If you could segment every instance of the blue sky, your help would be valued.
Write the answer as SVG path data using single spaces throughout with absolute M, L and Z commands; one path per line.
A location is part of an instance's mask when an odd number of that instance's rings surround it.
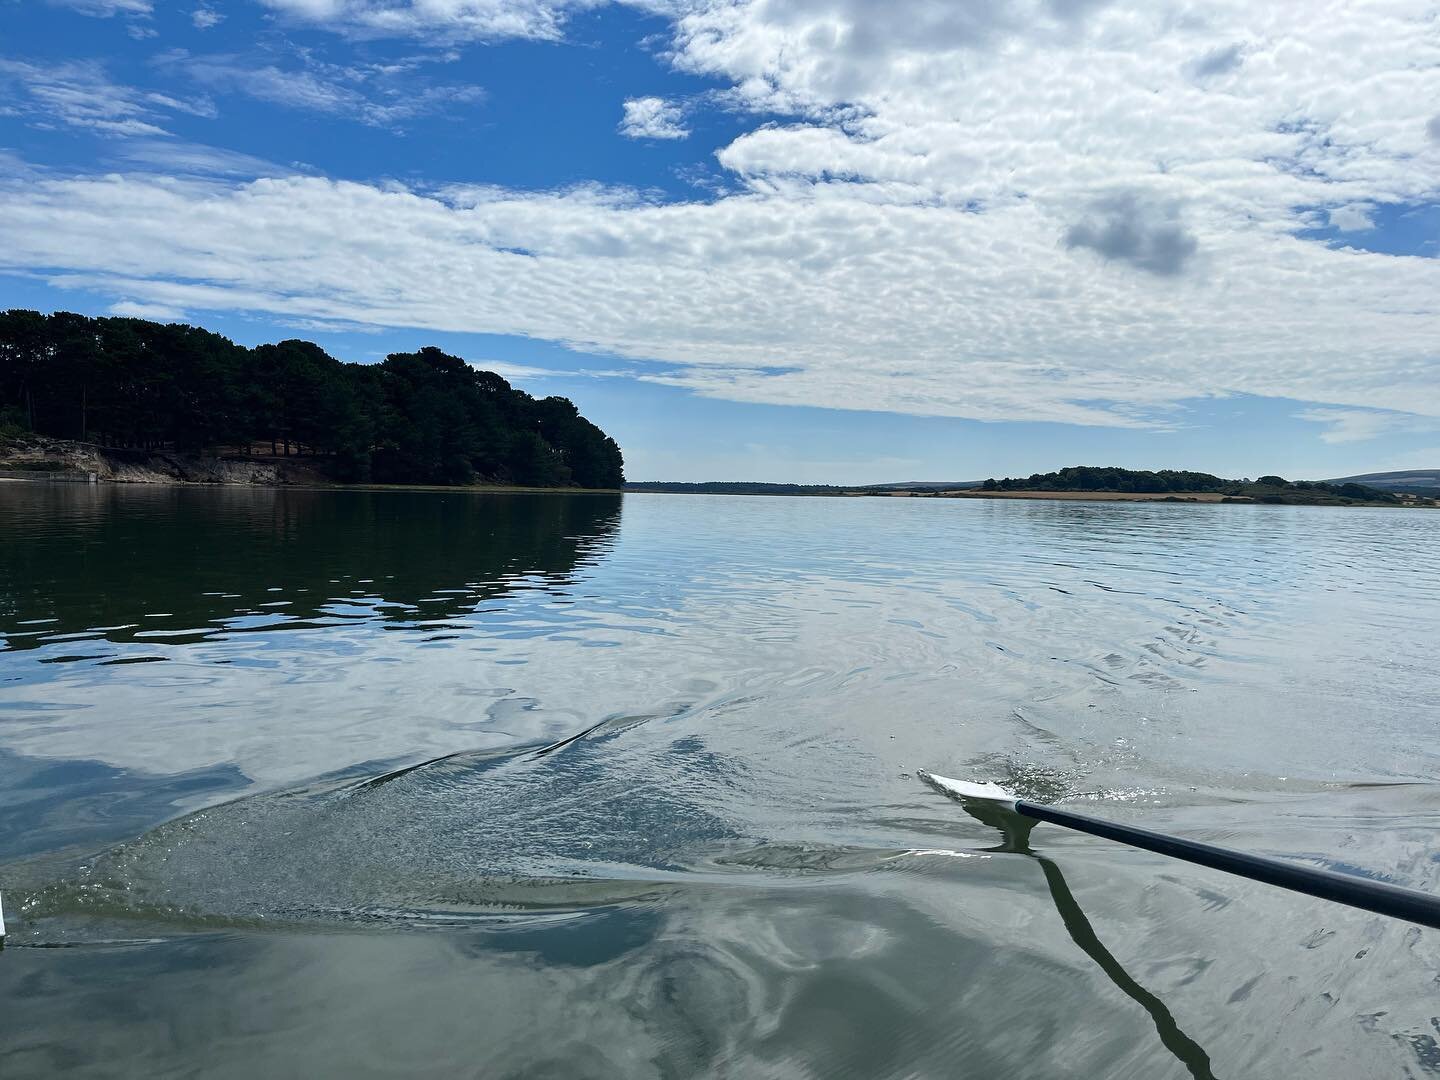
M 538 394 L 565 394 L 623 445 L 631 479 L 964 480 L 1089 463 L 1315 477 L 1440 463 L 1440 38 L 1427 4 L 1395 0 L 1317 25 L 1304 4 L 1179 6 L 1025 0 L 938 5 L 919 0 L 271 0 L 170 4 L 146 0 L 0 1 L 0 299 L 4 305 L 185 319 L 249 344 L 302 335 L 353 361 L 433 342 Z

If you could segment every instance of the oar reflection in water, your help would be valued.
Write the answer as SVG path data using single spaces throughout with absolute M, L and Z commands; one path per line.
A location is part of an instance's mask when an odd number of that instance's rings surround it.
M 1164 1002 L 1137 982 L 1099 939 L 1055 862 L 1029 848 L 1029 836 L 1036 822 L 987 803 L 962 803 L 965 810 L 980 821 L 1000 830 L 1004 838 L 1002 843 L 987 850 L 1031 856 L 1040 863 L 1053 901 L 1068 933 L 1077 946 L 1093 960 L 1117 988 L 1145 1009 L 1151 1018 L 1161 1042 L 1197 1080 L 1215 1080 L 1208 1055 L 1202 1047 L 1182 1031 Z

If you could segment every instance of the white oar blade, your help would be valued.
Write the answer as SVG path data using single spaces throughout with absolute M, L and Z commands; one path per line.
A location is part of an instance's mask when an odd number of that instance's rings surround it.
M 996 783 L 963 781 L 922 771 L 920 776 L 943 793 L 962 800 L 984 802 L 1003 806 L 1014 810 L 1017 798 Z

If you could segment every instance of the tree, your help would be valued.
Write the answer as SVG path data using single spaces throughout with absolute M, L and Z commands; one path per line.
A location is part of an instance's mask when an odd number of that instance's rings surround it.
M 9 310 L 0 315 L 0 387 L 6 403 L 14 406 L 23 414 L 25 426 L 36 431 L 36 396 L 40 394 L 43 408 L 43 396 L 47 362 L 53 352 L 46 317 L 37 312 L 24 310 Z
M 520 431 L 514 437 L 508 463 L 512 479 L 517 483 L 530 486 L 553 486 L 569 483 L 570 473 L 562 455 L 535 431 Z

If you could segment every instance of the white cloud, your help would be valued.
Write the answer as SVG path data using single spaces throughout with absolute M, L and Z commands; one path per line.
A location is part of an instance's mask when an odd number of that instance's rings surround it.
M 676 0 L 670 64 L 727 82 L 730 108 L 776 110 L 716 154 L 735 187 L 710 201 L 664 204 L 622 191 L 409 190 L 296 176 L 245 182 L 53 175 L 0 188 L 0 262 L 139 301 L 395 326 L 527 335 L 662 364 L 650 377 L 729 399 L 958 416 L 1134 426 L 1174 425 L 1177 405 L 1195 397 L 1242 393 L 1298 399 L 1337 411 L 1440 415 L 1440 261 L 1338 249 L 1300 236 L 1327 221 L 1355 223 L 1374 209 L 1440 202 L 1440 177 L 1427 125 L 1440 98 L 1440 46 L 1427 0 L 1378 0 L 1361 14 L 1339 6 L 1320 18 L 1300 0 L 1261 5 L 1219 0 L 1200 10 L 1174 4 L 897 0 Z M 512 36 L 553 37 L 576 4 L 270 0 L 288 15 L 341 30 L 459 36 L 517 18 Z M 314 82 L 282 86 L 268 73 L 225 71 L 215 84 L 352 116 L 390 99 L 327 68 L 304 68 Z M 1330 419 L 1338 432 L 1374 421 Z
M 483 88 L 472 85 L 429 85 L 409 77 L 409 67 L 346 66 L 327 64 L 302 55 L 299 65 L 284 66 L 239 55 L 192 56 L 179 52 L 166 55 L 160 62 L 162 67 L 181 70 L 203 85 L 218 92 L 238 93 L 269 103 L 305 111 L 346 117 L 375 126 L 395 126 L 417 117 L 442 112 L 457 106 L 474 106 L 486 98 Z
M 436 195 L 300 177 L 239 184 L 108 177 L 42 180 L 0 188 L 0 265 L 53 270 L 58 281 L 179 307 L 268 311 L 290 316 L 532 336 L 673 364 L 668 381 L 731 399 L 1002 419 L 1022 418 L 1133 426 L 1172 422 L 1165 407 L 1199 395 L 1239 392 L 1440 415 L 1431 349 L 1440 287 L 1440 262 L 1334 250 L 1277 233 L 1206 234 L 1205 246 L 1218 271 L 1175 278 L 1109 273 L 1076 262 L 1058 245 L 1059 223 L 1026 201 L 978 215 L 958 208 L 877 203 L 823 188 L 802 199 L 790 191 L 664 206 L 593 188 L 541 196 L 484 189 Z
M 163 304 L 145 303 L 130 301 L 120 301 L 111 305 L 109 310 L 112 315 L 123 317 L 145 319 L 166 322 L 178 322 L 187 320 L 187 314 L 183 310 Z
M 742 97 L 763 108 L 825 112 L 841 105 L 865 102 L 873 105 L 896 90 L 917 91 L 927 85 L 937 91 L 937 105 L 949 104 L 952 89 L 984 66 L 982 58 L 1014 40 L 1030 43 L 1033 60 L 1033 48 L 1065 48 L 1083 34 L 1085 10 L 1098 5 L 1057 0 L 972 0 L 968 3 L 937 3 L 932 0 L 742 0 L 738 2 L 686 4 L 677 22 L 677 62 L 685 69 L 730 78 Z
M 328 334 L 355 333 L 372 335 L 382 333 L 385 328 L 369 324 L 332 320 L 300 318 L 287 318 L 278 321 L 283 325 L 306 332 Z
M 108 18 L 118 15 L 139 16 L 147 16 L 152 13 L 153 5 L 150 0 L 50 0 L 59 6 L 70 8 L 87 15 Z
M 1417 433 L 1437 430 L 1435 419 L 1402 413 L 1323 408 L 1306 410 L 1297 414 L 1298 419 L 1328 426 L 1320 435 L 1321 440 L 1331 445 L 1372 440 L 1381 436 L 1400 433 Z
M 473 367 L 479 370 L 493 372 L 511 381 L 519 380 L 524 381 L 546 379 L 591 379 L 636 378 L 636 372 L 630 369 L 610 370 L 591 368 L 554 369 L 513 363 L 508 361 L 488 359 L 466 360 Z
M 219 24 L 224 19 L 224 15 L 212 8 L 202 6 L 193 10 L 191 14 L 191 20 L 196 29 L 207 30 Z
M 470 365 L 478 370 L 491 372 L 499 375 L 509 381 L 542 379 L 568 375 L 572 373 L 501 361 L 480 359 L 467 361 Z
M 237 56 L 196 57 L 183 62 L 183 66 L 199 83 L 220 91 L 232 91 L 275 104 L 316 112 L 333 113 L 358 111 L 366 105 L 363 96 L 353 89 L 338 82 L 325 79 L 305 70 L 284 70 L 272 64 L 257 65 Z
M 677 140 L 687 138 L 691 132 L 683 125 L 683 111 L 680 106 L 659 97 L 640 97 L 626 100 L 623 104 L 623 115 L 619 128 L 620 133 L 629 138 L 644 139 Z
M 41 171 L 12 150 L 0 149 L 0 177 L 16 178 L 36 175 Z
M 197 143 L 185 142 L 174 139 L 135 139 L 122 142 L 112 160 L 129 168 L 142 166 L 174 175 L 192 176 L 197 175 L 233 176 L 251 178 L 264 176 L 275 177 L 308 170 L 284 166 L 246 154 Z
M 561 37 L 565 20 L 571 13 L 603 5 L 604 0 L 261 0 L 266 6 L 296 21 L 316 24 L 331 30 L 362 35 L 494 40 L 508 38 L 555 40 Z
M 1335 228 L 1343 232 L 1368 231 L 1374 227 L 1374 222 L 1372 217 L 1373 207 L 1362 204 L 1351 204 L 1330 209 L 1328 213 L 1329 222 Z
M 184 100 L 110 82 L 101 64 L 82 61 L 43 64 L 17 60 L 0 59 L 0 88 L 5 88 L 13 110 L 38 126 L 65 125 L 117 136 L 157 136 L 169 134 L 160 124 L 168 113 L 182 112 L 202 116 L 214 116 L 213 105 L 202 99 Z

